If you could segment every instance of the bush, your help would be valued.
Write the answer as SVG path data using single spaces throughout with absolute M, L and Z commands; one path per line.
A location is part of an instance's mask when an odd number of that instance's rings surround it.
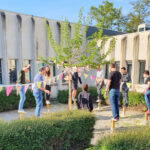
M 68 92 L 70 91 L 66 90 L 62 90 L 58 91 L 58 94 L 57 99 L 60 103 L 67 104 L 68 102 Z M 89 87 L 89 91 L 91 94 L 94 102 L 97 98 L 97 91 L 95 87 Z M 81 88 L 78 88 L 77 95 L 81 92 Z
M 87 149 L 88 150 L 149 150 L 150 148 L 150 127 L 141 127 L 143 128 L 132 130 L 124 131 L 120 133 L 117 133 L 111 136 L 108 136 L 102 139 L 97 145 L 97 146 Z
M 16 90 L 13 90 L 9 96 L 6 96 L 6 91 L 4 90 L 0 92 L 0 112 L 11 110 L 15 109 L 19 109 L 18 108 L 20 98 L 19 94 L 17 97 Z M 33 94 L 31 90 L 27 90 L 26 95 L 26 99 L 24 104 L 24 108 L 27 108 L 35 106 L 35 102 Z
M 95 123 L 95 119 L 94 115 L 87 111 L 80 110 L 76 111 L 64 112 L 59 113 L 55 113 L 47 115 L 42 118 L 31 118 L 20 121 L 20 120 L 13 121 L 9 123 L 2 123 L 0 126 L 0 150 L 34 150 L 48 150 L 52 149 L 63 150 L 68 150 L 75 149 L 82 150 L 85 148 L 89 147 L 92 136 L 93 127 Z

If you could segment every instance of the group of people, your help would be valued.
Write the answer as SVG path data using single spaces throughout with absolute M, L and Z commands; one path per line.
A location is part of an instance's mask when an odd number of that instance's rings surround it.
M 124 107 L 127 108 L 128 106 L 128 94 L 129 88 L 128 83 L 132 82 L 131 81 L 131 78 L 127 71 L 125 67 L 121 67 L 121 72 L 117 71 L 115 63 L 110 63 L 109 68 L 109 73 L 105 91 L 105 95 L 107 95 L 108 93 L 111 108 L 112 110 L 113 120 L 118 122 L 119 118 L 119 105 L 120 87 L 121 87 L 123 99 L 124 99 Z M 33 93 L 36 103 L 35 117 L 36 116 L 40 116 L 40 112 L 43 104 L 43 100 L 42 93 L 44 90 L 46 97 L 46 104 L 50 104 L 51 83 L 50 81 L 51 75 L 50 68 L 51 67 L 47 66 L 46 67 L 42 67 L 39 69 L 39 73 L 34 77 L 34 82 Z M 87 109 L 90 111 L 94 110 L 93 109 L 93 102 L 91 94 L 89 93 L 89 89 L 88 84 L 82 84 L 82 82 L 78 72 L 78 67 L 75 67 L 74 72 L 72 75 L 73 90 L 72 95 L 72 101 L 76 101 L 77 103 L 78 110 L 79 109 Z M 20 99 L 18 112 L 26 112 L 23 110 L 23 106 L 25 99 L 25 92 L 24 88 L 26 87 L 23 85 L 30 81 L 26 79 L 25 74 L 29 71 L 30 67 L 30 65 L 26 65 L 20 72 L 18 83 L 22 85 L 20 89 Z M 104 83 L 104 78 L 105 74 L 103 69 L 100 68 L 100 66 L 97 66 L 97 72 L 96 76 L 95 85 L 97 89 L 97 102 L 99 102 L 102 100 L 101 93 Z M 145 70 L 143 74 L 143 75 L 145 79 L 145 84 L 147 84 L 147 87 L 144 92 L 145 96 L 145 99 L 148 109 L 147 113 L 150 113 L 150 74 L 148 70 Z M 77 95 L 78 83 L 79 81 L 82 86 L 82 90 L 79 94 L 78 97 Z M 37 82 L 41 83 L 40 87 L 37 86 Z M 76 99 L 76 95 L 77 96 L 77 101 Z

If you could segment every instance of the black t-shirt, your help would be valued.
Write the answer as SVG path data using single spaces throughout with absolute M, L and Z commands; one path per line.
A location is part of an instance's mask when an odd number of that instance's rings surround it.
M 111 80 L 110 88 L 108 89 L 120 89 L 120 85 L 121 73 L 117 71 L 113 71 L 109 73 L 108 79 Z
M 150 76 L 145 80 L 145 84 L 148 84 L 146 83 L 150 82 Z
M 25 84 L 26 83 L 25 80 L 25 73 L 22 69 L 19 73 L 19 81 L 17 81 L 21 84 Z

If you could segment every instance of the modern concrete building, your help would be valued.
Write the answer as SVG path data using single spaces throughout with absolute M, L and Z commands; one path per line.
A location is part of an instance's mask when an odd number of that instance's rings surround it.
M 28 77 L 32 82 L 35 74 L 37 73 L 40 66 L 43 65 L 38 59 L 39 55 L 45 58 L 48 56 L 53 56 L 56 54 L 55 53 L 49 44 L 48 38 L 44 23 L 44 18 L 12 12 L 1 10 L 0 11 L 0 84 L 11 84 L 16 82 L 18 72 L 20 71 L 23 66 L 29 63 L 31 64 L 31 70 L 29 74 L 28 73 Z M 53 34 L 55 41 L 60 42 L 60 25 L 59 21 L 55 20 L 47 19 L 47 23 L 51 26 Z M 59 83 L 54 83 L 52 89 L 52 94 L 55 98 L 57 94 L 57 92 L 60 89 L 66 88 L 66 83 L 64 83 L 60 81 Z M 103 35 L 115 35 L 122 34 L 122 33 L 114 31 L 104 29 Z M 98 30 L 94 27 L 89 27 L 86 36 L 89 36 L 93 33 L 97 31 Z M 60 70 L 57 69 L 56 66 L 51 66 L 51 68 L 53 76 L 54 76 L 60 73 Z M 73 23 L 68 23 L 69 29 L 72 37 L 73 31 Z M 91 84 L 93 84 L 92 81 Z
M 34 75 L 38 72 L 38 68 L 43 65 L 38 59 L 39 56 L 45 57 L 50 56 L 54 56 L 55 53 L 49 44 L 48 38 L 43 19 L 39 17 L 0 10 L 0 84 L 8 84 L 15 83 L 17 78 L 17 74 L 20 69 L 25 65 L 29 63 L 31 64 L 31 70 L 29 74 L 28 73 L 28 77 L 32 82 Z M 150 33 L 149 29 L 147 25 L 140 25 L 137 33 L 124 34 L 119 32 L 103 29 L 103 35 L 115 36 L 116 40 L 116 44 L 114 49 L 111 53 L 106 59 L 108 60 L 114 58 L 117 65 L 117 69 L 120 70 L 120 68 L 124 66 L 127 67 L 127 70 L 132 77 L 133 89 L 136 89 L 137 85 L 142 84 L 144 80 L 142 74 L 142 72 L 146 69 L 150 70 Z M 51 27 L 55 41 L 60 42 L 60 25 L 59 21 L 55 20 L 47 19 L 47 21 Z M 52 96 L 56 97 L 58 90 L 62 89 L 67 88 L 68 85 L 62 81 L 52 84 Z M 51 66 L 51 70 L 53 75 L 54 76 L 58 74 L 62 71 L 55 66 Z M 97 28 L 93 27 L 89 27 L 86 36 L 89 36 L 93 33 L 97 31 Z M 82 78 L 84 83 L 88 81 L 89 85 L 94 85 L 94 81 L 89 80 L 90 76 L 86 79 Z M 68 23 L 69 29 L 72 37 L 73 33 L 73 23 Z M 106 65 L 105 69 L 106 79 L 108 75 L 108 65 Z M 107 50 L 107 48 L 111 42 L 109 40 L 105 47 Z M 93 71 L 91 71 L 92 74 L 97 74 Z M 105 52 L 105 49 L 102 51 Z

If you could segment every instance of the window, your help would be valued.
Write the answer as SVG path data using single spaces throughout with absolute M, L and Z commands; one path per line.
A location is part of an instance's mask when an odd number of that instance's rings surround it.
M 142 84 L 144 83 L 143 73 L 145 70 L 145 61 L 140 61 L 139 64 L 139 83 Z
M 41 67 L 45 65 L 45 64 L 39 61 L 36 61 L 36 68 L 35 69 L 36 73 L 38 73 L 40 68 Z
M 58 34 L 59 39 L 58 37 L 58 42 L 60 45 L 61 41 L 61 26 L 59 22 L 57 22 Z
M 116 70 L 119 71 L 120 71 L 120 62 L 115 62 L 116 66 Z
M 0 84 L 2 84 L 2 70 L 1 59 L 0 62 Z
M 127 72 L 130 76 L 131 78 L 132 74 L 132 62 L 127 62 Z
M 108 77 L 109 70 L 109 66 L 110 65 L 106 64 L 105 71 L 105 79 L 109 78 Z
M 139 32 L 140 32 L 144 31 L 144 28 L 139 28 Z
M 17 79 L 17 60 L 9 59 L 11 60 L 8 60 L 9 76 L 10 81 L 11 85 L 12 83 L 16 83 Z
M 27 80 L 31 81 L 31 67 L 28 73 L 26 73 L 26 79 L 29 79 Z M 23 66 L 27 66 L 29 63 L 31 66 L 31 60 L 24 60 L 23 65 Z

